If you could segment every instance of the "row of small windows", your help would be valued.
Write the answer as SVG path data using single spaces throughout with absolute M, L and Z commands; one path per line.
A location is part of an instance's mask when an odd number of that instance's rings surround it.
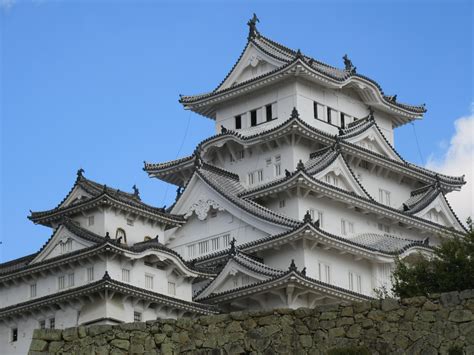
M 277 104 L 275 103 L 272 104 L 269 104 L 259 109 L 252 110 L 247 113 L 238 115 L 234 117 L 235 129 L 239 129 L 243 128 L 243 118 L 249 115 L 250 121 L 249 127 L 253 127 L 258 125 L 258 111 L 265 115 L 265 120 L 260 123 L 272 121 L 277 118 L 275 115 L 274 109 L 273 107 Z
M 149 274 L 145 274 L 145 288 L 148 289 L 153 290 L 155 286 L 154 281 L 154 275 Z M 122 269 L 122 281 L 128 283 L 130 283 L 131 278 L 130 275 L 130 270 L 128 269 Z M 168 281 L 168 294 L 171 295 L 176 295 L 176 283 Z
M 87 225 L 89 226 L 93 226 L 95 223 L 95 216 L 93 215 L 87 217 Z M 126 221 L 127 225 L 132 226 L 134 226 L 134 220 L 130 218 L 127 218 Z
M 315 101 L 313 103 L 313 111 L 314 119 L 317 119 L 339 127 L 344 128 L 350 123 L 358 119 L 348 115 L 342 112 L 335 110 L 329 106 L 325 106 Z
M 69 273 L 67 274 L 58 276 L 57 280 L 57 284 L 58 290 L 63 290 L 67 288 L 75 286 L 75 273 Z M 38 293 L 37 287 L 37 283 L 29 284 L 29 298 L 33 298 L 37 297 Z M 86 282 L 90 282 L 94 280 L 94 267 L 92 266 L 86 269 Z
M 192 258 L 206 254 L 212 251 L 213 252 L 221 250 L 227 248 L 229 245 L 231 240 L 230 238 L 230 234 L 223 234 L 225 235 L 218 236 L 192 244 L 187 246 L 187 254 L 188 258 Z
M 331 265 L 327 264 L 323 262 L 318 262 L 318 275 L 317 273 L 318 280 L 326 283 L 331 284 L 332 282 L 332 273 L 331 275 L 332 270 Z M 362 276 L 349 270 L 348 275 L 348 286 L 349 290 L 361 293 L 362 291 Z
M 272 157 L 266 158 L 266 167 L 270 167 L 273 163 L 273 168 L 274 176 L 277 177 L 281 175 L 281 156 L 279 155 L 274 156 L 276 157 Z M 247 182 L 249 185 L 253 185 L 257 183 L 263 182 L 264 178 L 264 170 L 262 169 L 257 169 L 259 170 L 252 171 L 247 174 Z

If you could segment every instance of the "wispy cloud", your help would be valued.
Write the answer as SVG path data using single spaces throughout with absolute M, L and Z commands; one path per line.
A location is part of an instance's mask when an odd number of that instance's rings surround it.
M 0 0 L 0 10 L 7 11 L 9 11 L 13 6 L 16 2 L 16 0 Z
M 474 218 L 474 192 L 473 188 L 474 170 L 474 114 L 471 107 L 471 114 L 457 119 L 454 124 L 455 126 L 455 132 L 452 136 L 446 151 L 444 155 L 438 158 L 431 156 L 427 163 L 427 168 L 437 171 L 444 174 L 457 176 L 465 174 L 466 185 L 464 185 L 460 192 L 453 192 L 447 195 L 447 197 L 453 208 L 463 222 L 470 216 Z

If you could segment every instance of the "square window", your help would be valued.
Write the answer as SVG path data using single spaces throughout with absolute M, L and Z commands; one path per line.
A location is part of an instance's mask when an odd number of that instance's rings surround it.
M 270 158 L 266 158 L 266 166 L 270 166 L 272 162 L 272 159 Z
M 128 219 L 126 220 L 127 224 L 127 225 L 132 226 L 134 225 L 134 220 L 132 219 Z
M 142 320 L 142 313 L 140 312 L 134 311 L 134 322 L 141 322 Z

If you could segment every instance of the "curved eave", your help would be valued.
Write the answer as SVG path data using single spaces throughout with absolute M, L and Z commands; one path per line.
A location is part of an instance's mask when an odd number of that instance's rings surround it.
M 222 303 L 236 298 L 249 296 L 249 295 L 262 292 L 291 284 L 306 288 L 310 288 L 332 297 L 349 301 L 372 300 L 372 297 L 361 294 L 333 285 L 329 284 L 307 277 L 296 271 L 288 271 L 280 276 L 256 283 L 222 292 L 216 294 L 212 294 L 207 297 L 200 299 L 200 301 L 212 304 Z
M 233 98 L 236 96 L 248 93 L 284 79 L 289 76 L 296 77 L 301 77 L 334 89 L 351 88 L 355 89 L 363 98 L 365 102 L 382 110 L 397 116 L 395 123 L 398 126 L 418 118 L 421 118 L 426 111 L 423 107 L 401 104 L 388 100 L 378 85 L 368 78 L 358 74 L 351 75 L 342 80 L 330 76 L 320 72 L 314 68 L 310 67 L 304 60 L 297 58 L 297 59 L 270 72 L 236 85 L 230 88 L 195 96 L 184 96 L 180 98 L 180 102 L 184 107 L 209 118 L 215 119 L 215 105 Z
M 95 282 L 82 286 L 77 287 L 58 293 L 37 298 L 11 306 L 5 307 L 0 309 L 0 318 L 3 318 L 25 312 L 30 312 L 41 307 L 45 307 L 63 302 L 80 297 L 107 290 L 115 291 L 122 294 L 131 295 L 148 301 L 166 305 L 174 308 L 179 309 L 193 313 L 203 314 L 203 315 L 218 313 L 213 309 L 194 302 L 186 301 L 171 297 L 158 293 L 146 290 L 111 279 L 102 279 Z
M 190 177 L 194 169 L 194 161 L 195 157 L 193 153 L 193 155 L 172 161 L 163 163 L 149 163 L 145 162 L 143 170 L 150 176 L 148 177 L 154 177 L 172 184 L 179 186 L 183 186 Z
M 118 208 L 138 214 L 145 217 L 167 225 L 176 226 L 181 226 L 185 221 L 182 216 L 174 215 L 168 215 L 159 213 L 147 208 L 142 208 L 138 206 L 134 206 L 115 199 L 104 192 L 103 194 L 71 206 L 40 212 L 32 212 L 28 219 L 37 224 L 42 224 L 47 226 L 51 226 L 51 223 L 59 220 L 65 216 L 67 216 L 99 206 L 106 205 Z
M 336 142 L 334 136 L 315 128 L 298 118 L 289 118 L 276 127 L 262 133 L 246 136 L 237 131 L 230 130 L 225 133 L 218 134 L 208 138 L 198 144 L 197 149 L 203 157 L 206 151 L 216 146 L 221 146 L 228 141 L 233 141 L 246 147 L 254 144 L 258 144 L 265 140 L 275 139 L 290 133 L 297 133 L 309 139 L 316 139 L 325 144 L 331 145 Z M 440 174 L 407 162 L 394 160 L 382 155 L 341 139 L 339 142 L 343 153 L 357 156 L 388 169 L 399 173 L 416 180 L 429 184 L 435 183 L 437 174 L 444 191 L 448 191 L 459 190 L 466 183 L 463 176 L 459 177 L 447 176 Z
M 447 233 L 463 234 L 463 232 L 438 224 L 382 204 L 376 201 L 366 198 L 336 187 L 308 176 L 305 172 L 302 171 L 297 174 L 277 181 L 273 184 L 261 187 L 260 189 L 247 194 L 242 194 L 243 198 L 249 199 L 253 199 L 286 190 L 292 184 L 298 184 L 305 185 L 314 192 L 318 192 L 327 197 L 342 201 L 351 205 L 388 218 L 394 218 L 413 227 L 420 228 L 431 232 L 438 233 L 442 232 Z

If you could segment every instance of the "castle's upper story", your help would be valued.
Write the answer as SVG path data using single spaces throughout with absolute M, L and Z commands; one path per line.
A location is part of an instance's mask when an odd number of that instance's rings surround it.
M 256 27 L 258 19 L 254 16 L 249 22 L 249 32 L 247 44 L 231 70 L 215 90 L 204 94 L 191 96 L 181 96 L 180 102 L 188 109 L 215 120 L 217 134 L 224 127 L 228 129 L 239 130 L 262 125 L 274 120 L 284 120 L 290 115 L 294 106 L 300 112 L 302 119 L 314 127 L 331 134 L 337 134 L 339 129 L 347 127 L 351 123 L 368 115 L 369 105 L 373 111 L 375 119 L 389 142 L 393 144 L 393 128 L 422 117 L 425 110 L 424 106 L 415 106 L 398 103 L 397 96 L 387 96 L 375 81 L 357 73 L 356 68 L 346 54 L 344 58 L 344 69 L 337 68 L 318 61 L 297 51 L 288 48 L 260 34 Z

